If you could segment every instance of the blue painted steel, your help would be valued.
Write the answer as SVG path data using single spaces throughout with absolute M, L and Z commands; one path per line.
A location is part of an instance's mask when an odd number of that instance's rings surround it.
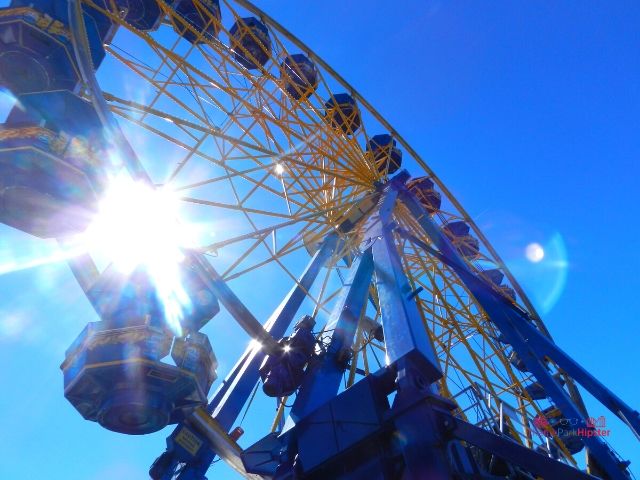
M 120 158 L 133 178 L 142 181 L 152 186 L 153 183 L 119 126 L 102 95 L 97 81 L 92 63 L 90 45 L 87 41 L 87 25 L 82 14 L 82 7 L 79 0 L 67 0 L 69 25 L 71 33 L 71 38 L 78 68 L 83 82 L 87 87 L 88 91 L 92 92 L 91 98 L 93 106 L 101 124 L 103 134 L 108 142 L 113 146 L 118 153 Z
M 597 478 L 561 462 L 556 461 L 549 457 L 535 452 L 506 438 L 470 424 L 452 416 L 447 412 L 438 411 L 439 420 L 448 427 L 451 433 L 458 438 L 489 452 L 507 459 L 511 463 L 520 466 L 533 473 L 546 479 L 581 480 L 593 480 Z
M 407 188 L 413 193 L 421 204 L 427 211 L 428 213 L 433 214 L 439 210 L 441 205 L 441 196 L 440 192 L 436 191 L 434 183 L 429 177 L 419 177 L 409 181 L 407 184 Z
M 267 396 L 280 398 L 292 395 L 300 385 L 305 371 L 306 365 L 315 353 L 316 337 L 313 331 L 316 322 L 312 317 L 307 315 L 295 325 L 293 332 L 288 336 L 280 340 L 281 350 L 279 354 L 268 356 L 260 367 L 260 374 L 262 381 L 262 389 Z
M 285 425 L 285 430 L 291 428 L 299 420 L 335 396 L 339 389 L 343 373 L 350 359 L 350 354 L 358 322 L 367 300 L 373 269 L 371 249 L 367 248 L 362 254 L 354 259 L 344 286 L 326 327 L 328 331 L 332 330 L 330 343 L 322 359 L 308 370 Z
M 543 336 L 528 323 L 520 323 L 518 326 L 522 334 L 532 347 L 536 349 L 539 355 L 545 355 L 552 359 L 571 377 L 580 384 L 612 412 L 622 419 L 638 437 L 640 433 L 640 414 L 612 392 L 549 339 Z
M 300 420 L 295 426 L 281 434 L 270 434 L 244 451 L 242 457 L 247 470 L 279 480 L 295 478 L 350 480 L 355 479 L 415 479 L 450 480 L 452 476 L 444 453 L 447 439 L 442 437 L 442 427 L 434 422 L 433 405 L 449 405 L 430 393 L 428 388 L 403 390 L 404 401 L 390 408 L 388 396 L 399 387 L 395 380 L 397 372 L 396 365 L 390 365 L 362 379 L 346 390 L 324 403 Z
M 182 421 L 167 439 L 167 450 L 154 461 L 149 471 L 150 477 L 154 480 L 173 480 L 179 463 L 187 464 L 188 468 L 182 469 L 179 478 L 183 480 L 203 480 L 211 461 L 206 462 L 211 456 L 210 446 L 204 437 Z
M 87 40 L 89 44 L 92 63 L 95 69 L 100 65 L 105 56 L 104 45 L 110 42 L 115 32 L 115 27 L 108 17 L 91 7 L 83 5 L 83 14 L 87 32 Z M 22 7 L 30 7 L 41 13 L 49 16 L 51 20 L 56 20 L 66 26 L 69 25 L 68 9 L 66 0 L 12 0 L 9 8 Z M 100 5 L 105 8 L 106 3 L 101 3 L 109 0 L 97 0 L 96 4 Z
M 263 349 L 250 346 L 227 376 L 211 399 L 207 409 L 225 431 L 229 432 L 254 388 L 260 377 L 259 368 L 267 354 Z M 273 338 L 280 338 L 284 336 L 292 321 L 318 275 L 335 250 L 338 241 L 336 235 L 331 234 L 327 236 L 301 276 L 284 299 L 265 324 L 264 329 L 270 333 Z M 185 478 L 202 479 L 217 453 L 207 449 L 187 460 L 182 457 L 181 461 L 188 463 L 183 474 L 194 476 Z M 174 445 L 173 439 L 182 426 L 181 424 L 167 440 L 169 455 Z M 171 476 L 157 478 L 171 479 Z M 172 468 L 168 468 L 166 472 L 172 472 Z M 175 470 L 176 463 L 171 464 Z
M 86 254 L 82 254 L 68 260 L 66 260 L 76 280 L 84 292 L 87 292 L 99 277 L 99 273 L 97 268 L 90 255 Z M 65 242 L 59 242 L 65 249 Z
M 208 261 L 203 258 L 201 263 L 205 270 L 209 280 L 208 285 L 216 295 L 222 304 L 235 320 L 253 339 L 261 344 L 261 348 L 268 353 L 276 353 L 278 350 L 278 344 L 274 339 L 229 287 L 225 281 Z
M 405 187 L 398 187 L 401 199 L 409 209 L 433 242 L 490 318 L 518 354 L 520 358 L 542 386 L 553 401 L 566 417 L 578 419 L 586 424 L 584 414 L 547 370 L 541 360 L 546 355 L 557 361 L 556 356 L 564 363 L 561 367 L 586 388 L 590 387 L 593 394 L 617 415 L 622 408 L 627 414 L 627 418 L 631 417 L 637 420 L 637 414 L 573 361 L 548 339 L 530 324 L 525 313 L 496 292 L 487 283 L 472 272 L 417 200 Z M 623 467 L 608 446 L 595 436 L 583 439 L 601 468 L 613 479 L 625 479 L 629 478 Z
M 350 352 L 358 322 L 368 297 L 368 292 L 373 271 L 373 264 L 371 251 L 368 247 L 363 253 L 354 259 L 339 298 L 327 324 L 327 329 L 332 331 L 330 343 L 324 355 L 313 365 L 308 367 L 306 375 L 284 427 L 283 439 L 279 439 L 274 435 L 267 436 L 254 447 L 258 449 L 280 449 L 287 436 L 287 431 L 294 429 L 297 421 L 302 419 L 317 408 L 335 397 L 338 391 L 342 376 L 350 358 Z M 275 469 L 280 462 L 270 465 Z
M 397 193 L 396 189 L 389 189 L 382 198 L 378 212 L 369 219 L 364 238 L 371 243 L 375 268 L 375 280 L 381 312 L 387 358 L 388 363 L 394 363 L 404 357 L 410 357 L 420 364 L 426 382 L 431 383 L 440 378 L 442 373 L 437 357 L 428 337 L 425 333 L 423 322 L 419 314 L 412 290 L 406 277 L 393 237 L 393 210 L 396 203 Z
M 434 352 L 426 337 L 393 240 L 392 211 L 397 192 L 404 189 L 394 186 L 383 195 L 378 213 L 369 220 L 362 249 L 372 254 L 382 312 L 389 366 L 362 380 L 336 397 L 343 365 L 333 357 L 323 358 L 309 371 L 292 409 L 292 413 L 282 433 L 268 435 L 245 451 L 243 461 L 248 471 L 270 476 L 278 480 L 302 475 L 317 478 L 426 478 L 442 480 L 451 478 L 448 444 L 456 436 L 471 440 L 482 449 L 505 457 L 508 461 L 537 473 L 544 472 L 546 478 L 588 479 L 593 477 L 515 444 L 511 440 L 480 430 L 450 415 L 454 405 L 434 394 L 432 382 L 441 376 Z M 364 257 L 359 257 L 354 263 L 343 292 L 356 298 L 342 298 L 332 315 L 333 325 L 346 327 L 338 337 L 338 347 L 332 352 L 341 351 L 345 337 L 353 338 L 355 313 L 366 303 L 368 282 L 358 277 Z M 385 457 L 379 453 L 388 449 L 389 432 L 398 432 L 394 446 L 402 459 Z M 473 457 L 466 454 L 463 469 L 474 472 Z M 457 253 L 443 236 L 435 240 L 452 253 Z M 393 405 L 389 407 L 386 396 L 397 389 Z M 455 262 L 462 263 L 460 257 L 453 257 Z M 453 427 L 460 424 L 464 427 L 457 430 Z M 625 478 L 620 475 L 610 478 Z
M 347 449 L 355 446 L 380 431 L 384 418 L 384 414 L 389 408 L 388 400 L 384 392 L 378 386 L 375 378 L 371 376 L 360 381 L 340 395 L 316 409 L 303 419 L 298 422 L 296 440 L 298 458 L 296 459 L 297 467 L 306 472 L 313 470 L 332 460 Z M 360 456 L 352 452 L 350 456 L 352 460 Z
M 451 476 L 446 456 L 442 448 L 441 434 L 435 422 L 431 407 L 419 400 L 436 391 L 432 383 L 443 376 L 437 357 L 422 323 L 411 287 L 404 271 L 393 236 L 393 213 L 397 198 L 397 191 L 393 184 L 404 181 L 402 176 L 391 182 L 382 197 L 377 214 L 370 217 L 364 239 L 371 242 L 376 276 L 376 284 L 382 317 L 387 361 L 396 373 L 397 393 L 393 404 L 394 426 L 403 439 L 400 451 L 404 462 L 405 474 L 408 478 L 430 478 L 434 480 L 447 479 Z
M 209 410 L 223 428 L 229 431 L 259 378 L 259 368 L 266 354 L 261 348 L 249 347 L 210 401 Z M 275 338 L 283 337 L 321 269 L 326 263 L 336 248 L 337 239 L 336 235 L 329 235 L 312 259 L 296 284 L 284 299 L 265 324 L 265 329 Z

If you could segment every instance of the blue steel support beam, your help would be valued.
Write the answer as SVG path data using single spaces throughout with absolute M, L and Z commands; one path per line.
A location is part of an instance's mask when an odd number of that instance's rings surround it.
M 229 432 L 260 378 L 259 368 L 267 354 L 264 350 L 255 346 L 249 346 L 214 394 L 209 403 L 207 411 L 216 421 L 220 428 L 225 432 Z M 264 328 L 274 338 L 278 339 L 283 337 L 288 329 L 322 268 L 331 257 L 336 249 L 338 240 L 336 234 L 330 234 L 325 238 L 320 247 L 311 259 L 307 267 L 290 291 L 266 322 Z M 213 448 L 204 452 L 203 456 L 189 466 L 181 473 L 185 478 L 202 479 L 218 452 Z M 181 427 L 177 426 L 174 433 Z
M 532 347 L 538 350 L 540 355 L 545 355 L 552 359 L 555 363 L 588 391 L 613 413 L 626 423 L 635 435 L 640 439 L 640 414 L 617 396 L 549 339 L 543 336 L 527 322 L 519 325 L 520 330 Z
M 225 429 L 229 430 L 259 379 L 259 368 L 266 355 L 263 350 L 249 347 L 232 371 L 210 401 L 209 410 L 213 416 Z M 289 327 L 308 293 L 320 270 L 324 266 L 335 250 L 337 239 L 336 235 L 330 234 L 324 241 L 320 248 L 313 257 L 303 274 L 265 324 L 264 329 L 270 333 L 273 338 L 282 338 Z
M 370 217 L 364 239 L 371 242 L 375 272 L 375 284 L 377 289 L 383 327 L 387 360 L 388 364 L 392 364 L 404 358 L 410 357 L 419 363 L 421 372 L 427 382 L 431 383 L 442 377 L 442 372 L 435 352 L 425 331 L 416 303 L 412 295 L 412 289 L 405 274 L 393 237 L 393 211 L 397 198 L 397 190 L 389 188 L 383 197 L 377 214 Z
M 91 257 L 87 254 L 82 254 L 78 256 L 68 259 L 67 262 L 76 280 L 86 295 L 99 277 L 99 273 L 97 268 Z M 65 246 L 60 242 L 59 242 L 63 248 Z
M 400 410 L 413 404 L 427 391 L 437 393 L 433 383 L 442 377 L 442 371 L 433 347 L 423 325 L 412 290 L 404 270 L 393 236 L 394 225 L 393 214 L 398 194 L 392 182 L 383 195 L 378 212 L 369 219 L 365 236 L 372 245 L 376 284 L 381 312 L 387 362 L 397 370 L 397 393 L 393 407 Z M 402 448 L 406 478 L 429 478 L 435 480 L 443 480 L 451 477 L 448 461 L 442 450 L 442 437 L 431 408 L 425 404 L 413 409 L 408 408 L 394 420 L 394 426 L 405 441 Z
M 338 392 L 343 373 L 348 362 L 358 322 L 367 301 L 369 288 L 373 272 L 373 265 L 371 249 L 367 248 L 362 254 L 354 259 L 345 284 L 327 324 L 327 329 L 333 329 L 329 346 L 320 362 L 305 373 L 305 378 L 297 396 L 285 425 L 285 431 L 293 427 L 296 422 L 334 397 Z
M 581 420 L 586 426 L 585 417 L 566 392 L 551 375 L 541 360 L 546 355 L 553 359 L 561 350 L 530 325 L 523 312 L 515 307 L 475 274 L 464 261 L 413 195 L 405 187 L 398 187 L 401 199 L 442 254 L 447 258 L 450 265 L 492 321 L 499 329 L 529 370 L 541 384 L 556 406 L 562 411 L 563 415 Z M 611 479 L 629 479 L 628 473 L 622 471 L 620 463 L 608 446 L 595 436 L 584 438 L 584 442 L 599 465 Z M 576 372 L 575 381 L 582 382 L 585 371 L 581 372 L 572 367 L 578 364 L 566 362 L 569 357 L 564 354 L 565 366 L 561 366 L 573 377 Z M 586 383 L 592 387 L 597 387 L 594 394 L 599 400 L 615 397 L 610 391 L 600 384 Z M 547 348 L 546 352 L 539 350 L 543 343 Z M 634 411 L 627 407 L 630 414 Z
M 640 413 L 627 404 L 562 350 L 549 338 L 544 335 L 528 321 L 517 321 L 516 325 L 532 345 L 539 350 L 539 354 L 550 358 L 574 380 L 578 382 L 607 408 L 625 422 L 636 436 L 640 439 Z M 423 221 L 419 220 L 421 225 L 441 252 L 434 252 L 444 262 L 458 272 L 465 271 L 477 278 L 450 245 L 446 245 L 448 241 L 429 219 L 429 225 L 423 225 Z M 406 191 L 403 197 L 405 204 L 412 201 L 416 203 L 410 207 L 415 216 L 418 211 L 417 207 L 421 207 L 415 200 L 410 199 L 405 195 L 412 195 Z M 509 307 L 515 317 L 526 320 L 525 313 L 509 303 Z M 434 235 L 442 237 L 435 242 Z
M 200 262 L 207 275 L 208 284 L 218 299 L 239 325 L 255 340 L 261 344 L 262 349 L 268 353 L 275 353 L 278 349 L 278 344 L 270 334 L 264 329 L 262 325 L 242 302 L 229 287 L 224 280 L 207 260 L 201 258 L 201 256 L 194 253 L 194 257 L 203 260 Z

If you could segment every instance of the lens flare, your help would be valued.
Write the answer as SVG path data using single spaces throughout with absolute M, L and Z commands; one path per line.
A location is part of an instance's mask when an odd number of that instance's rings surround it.
M 71 247 L 73 248 L 58 249 L 48 254 L 35 255 L 21 260 L 13 258 L 6 260 L 0 257 L 0 275 L 39 267 L 60 262 L 71 259 L 84 253 L 84 249 L 76 247 Z
M 530 224 L 527 220 L 505 211 L 492 211 L 479 226 L 491 238 L 496 250 L 500 252 L 503 260 L 538 312 L 542 315 L 548 314 L 561 299 L 568 281 L 570 268 L 569 253 L 561 233 L 551 226 Z M 494 268 L 490 264 L 484 268 Z
M 6 120 L 11 110 L 13 109 L 17 102 L 16 98 L 6 89 L 0 88 L 0 123 L 4 123 Z
M 525 255 L 508 262 L 508 266 L 523 286 L 539 312 L 544 315 L 551 311 L 561 297 L 567 282 L 569 265 L 566 247 L 562 236 L 556 232 L 546 237 L 543 243 L 529 243 L 525 249 Z
M 178 199 L 165 189 L 155 189 L 145 183 L 133 181 L 129 177 L 119 176 L 112 180 L 99 206 L 98 213 L 94 221 L 83 235 L 83 240 L 90 252 L 113 263 L 116 268 L 125 274 L 129 274 L 139 267 L 144 267 L 151 279 L 164 308 L 165 318 L 170 328 L 177 334 L 181 334 L 180 322 L 186 310 L 191 308 L 190 299 L 182 284 L 180 265 L 184 258 L 183 249 L 193 245 L 189 227 L 179 223 Z
M 525 255 L 528 260 L 534 263 L 537 263 L 543 260 L 545 253 L 544 248 L 538 243 L 530 243 L 525 249 Z
M 565 243 L 562 237 L 559 233 L 554 233 L 545 244 L 545 249 L 547 253 L 545 257 L 545 261 L 540 263 L 541 269 L 541 275 L 549 279 L 545 294 L 539 301 L 543 313 L 549 312 L 561 297 L 567 282 L 569 262 L 568 261 L 568 255 Z
M 10 339 L 21 336 L 26 328 L 28 322 L 25 322 L 23 315 L 14 313 L 2 312 L 3 313 L 0 319 L 0 339 L 6 338 Z

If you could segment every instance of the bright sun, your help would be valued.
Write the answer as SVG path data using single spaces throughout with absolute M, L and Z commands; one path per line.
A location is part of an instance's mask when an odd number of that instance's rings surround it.
M 178 201 L 171 193 L 162 189 L 155 189 L 141 182 L 134 181 L 127 177 L 119 176 L 112 180 L 100 204 L 97 216 L 85 233 L 85 238 L 90 249 L 96 250 L 115 264 L 121 271 L 128 273 L 140 265 L 151 266 L 158 263 L 177 263 L 183 259 L 182 247 L 188 246 L 189 242 L 185 229 L 178 221 Z
M 166 321 L 175 332 L 180 332 L 180 320 L 183 316 L 183 312 L 190 304 L 189 298 L 182 285 L 181 279 L 180 264 L 184 258 L 184 249 L 193 245 L 188 226 L 179 222 L 179 200 L 169 191 L 162 189 L 156 189 L 144 183 L 134 181 L 128 177 L 120 176 L 112 180 L 99 205 L 98 214 L 83 236 L 83 242 L 88 250 L 111 262 L 121 273 L 128 274 L 138 267 L 144 267 L 148 273 L 164 306 Z

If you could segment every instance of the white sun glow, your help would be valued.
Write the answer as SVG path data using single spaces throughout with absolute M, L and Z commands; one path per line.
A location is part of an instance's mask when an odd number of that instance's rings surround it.
M 190 301 L 181 281 L 180 263 L 185 259 L 183 249 L 192 245 L 188 226 L 179 223 L 178 200 L 169 191 L 162 189 L 155 189 L 144 183 L 134 181 L 127 177 L 121 176 L 113 179 L 100 204 L 97 216 L 83 236 L 87 249 L 107 259 L 124 274 L 128 274 L 138 267 L 144 267 L 149 275 L 163 304 L 166 321 L 175 333 L 181 334 L 180 322 L 186 309 L 190 308 Z
M 525 249 L 525 255 L 528 260 L 534 263 L 538 263 L 544 258 L 545 254 L 543 247 L 537 243 L 530 243 Z

